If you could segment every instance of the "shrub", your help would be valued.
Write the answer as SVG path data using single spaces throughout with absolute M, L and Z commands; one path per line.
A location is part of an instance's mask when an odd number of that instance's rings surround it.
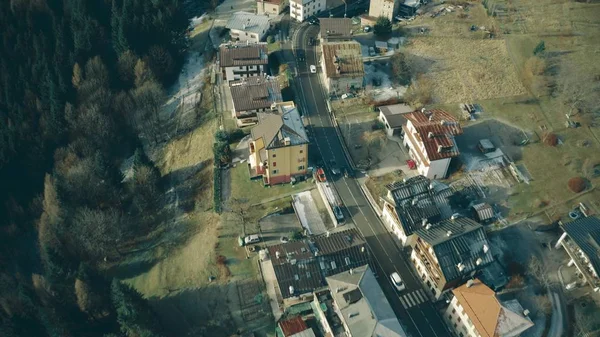
M 575 193 L 579 193 L 585 190 L 587 186 L 586 180 L 580 177 L 572 177 L 568 182 L 568 186 L 571 191 Z
M 241 129 L 235 129 L 228 134 L 228 141 L 231 143 L 239 141 L 244 138 L 247 134 L 246 132 L 245 132 Z
M 558 138 L 554 133 L 548 132 L 543 137 L 543 143 L 549 146 L 556 146 L 558 143 Z
M 290 234 L 290 238 L 293 240 L 301 240 L 303 237 L 303 235 L 301 231 L 295 231 Z
M 275 42 L 275 40 L 273 36 L 271 35 L 270 34 L 267 38 L 267 43 L 271 44 Z
M 392 24 L 390 20 L 386 17 L 380 16 L 377 20 L 374 26 L 374 34 L 379 37 L 383 37 L 388 36 L 391 34 L 392 30 Z
M 227 258 L 225 256 L 221 255 L 219 255 L 216 260 L 217 264 L 221 265 L 225 265 L 227 260 Z
M 385 129 L 385 126 L 381 121 L 377 120 L 373 123 L 372 128 L 373 131 L 379 130 L 381 130 Z

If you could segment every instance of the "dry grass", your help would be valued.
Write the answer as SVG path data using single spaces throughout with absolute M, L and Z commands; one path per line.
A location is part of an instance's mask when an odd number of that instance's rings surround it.
M 402 179 L 403 174 L 398 172 L 392 172 L 379 176 L 371 176 L 366 180 L 365 185 L 375 200 L 379 203 L 379 199 L 386 196 L 387 192 L 386 185 Z

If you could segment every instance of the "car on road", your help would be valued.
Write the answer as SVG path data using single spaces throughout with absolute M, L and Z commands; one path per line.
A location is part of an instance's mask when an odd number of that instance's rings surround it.
M 310 72 L 312 73 L 316 73 L 317 71 L 316 66 L 314 65 L 310 65 Z
M 319 22 L 318 18 L 314 16 L 313 16 L 308 19 L 309 24 L 314 25 L 318 24 Z
M 336 175 L 340 175 L 341 172 L 340 171 L 337 167 L 331 167 L 331 172 L 332 174 L 338 176 Z
M 401 278 L 397 272 L 393 272 L 390 276 L 390 278 L 393 284 L 398 291 L 401 291 L 405 289 L 406 288 Z
M 309 40 L 309 44 L 310 46 L 314 46 L 315 44 L 315 39 L 312 37 L 310 37 Z
M 298 61 L 305 61 L 305 53 L 303 49 L 297 49 L 296 52 L 296 57 Z

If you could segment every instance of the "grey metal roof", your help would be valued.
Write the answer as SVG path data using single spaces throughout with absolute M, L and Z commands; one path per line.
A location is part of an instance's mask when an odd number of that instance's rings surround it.
M 352 273 L 348 272 L 339 273 L 326 278 L 331 294 L 340 312 L 342 317 L 352 336 L 371 337 L 407 337 L 406 333 L 401 326 L 390 305 L 371 270 L 367 264 L 354 269 Z
M 274 78 L 264 78 L 260 76 L 251 76 L 253 77 L 243 78 L 239 80 L 230 82 L 230 90 L 234 108 L 236 112 L 241 112 L 262 109 L 268 109 L 274 103 L 283 101 L 279 82 Z
M 387 42 L 385 41 L 375 41 L 375 47 L 378 48 L 384 48 L 384 49 L 388 47 Z
M 320 18 L 320 32 L 321 38 L 333 39 L 348 38 L 352 37 L 352 19 L 348 18 Z
M 235 12 L 230 18 L 227 23 L 226 28 L 238 30 L 253 33 L 259 34 L 260 37 L 267 32 L 270 26 L 270 20 L 268 16 L 264 15 L 259 15 L 251 13 L 241 11 L 239 12 Z
M 405 104 L 396 104 L 394 105 L 380 106 L 379 109 L 384 116 L 391 128 L 398 128 L 405 124 L 406 124 L 406 118 L 402 115 L 413 111 L 411 107 Z
M 452 190 L 447 186 L 442 184 L 438 184 L 421 175 L 401 181 L 386 186 L 391 193 L 395 206 L 396 212 L 405 233 L 408 236 L 412 234 L 418 229 L 424 227 L 428 223 L 434 223 L 439 221 L 448 216 L 451 211 L 449 204 L 448 197 L 452 195 Z
M 309 143 L 307 134 L 299 113 L 296 107 L 286 106 L 278 106 L 279 113 L 257 113 L 258 123 L 251 131 L 252 139 L 256 140 L 262 137 L 266 148 L 269 149 L 286 146 L 285 142 L 288 138 L 291 146 L 305 144 Z
M 490 219 L 494 217 L 494 213 L 493 209 L 490 204 L 485 203 L 481 203 L 472 206 L 473 209 L 477 214 L 479 221 L 482 221 Z
M 242 66 L 255 65 L 268 65 L 268 51 L 266 43 L 251 44 L 241 43 L 230 43 L 220 45 L 219 57 L 220 61 L 220 67 Z
M 473 271 L 481 269 L 493 262 L 493 258 L 487 236 L 482 225 L 466 217 L 459 217 L 455 219 L 447 219 L 432 225 L 429 229 L 421 228 L 414 233 L 423 240 L 432 246 L 442 272 L 447 282 L 458 279 L 468 275 Z M 461 271 L 458 264 L 460 264 L 465 267 Z M 481 259 L 478 264 L 478 259 Z
M 592 216 L 588 217 L 584 217 L 562 225 L 563 229 L 581 250 L 586 254 L 596 273 L 600 274 L 600 219 L 596 216 Z

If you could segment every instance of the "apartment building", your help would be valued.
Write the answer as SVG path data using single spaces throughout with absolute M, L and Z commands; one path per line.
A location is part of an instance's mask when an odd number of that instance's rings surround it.
M 410 156 L 417 164 L 418 173 L 432 179 L 441 179 L 446 178 L 451 159 L 457 157 L 460 153 L 454 137 L 463 133 L 463 131 L 458 121 L 446 111 L 437 109 L 431 110 L 422 110 L 409 113 L 404 115 L 407 121 L 403 128 L 405 136 L 404 139 L 404 146 L 408 148 Z
M 219 65 L 221 69 L 223 78 L 228 82 L 237 80 L 248 77 L 257 76 L 262 76 L 265 72 L 268 62 L 268 52 L 266 43 L 251 44 L 245 43 L 230 43 L 228 44 L 221 44 L 219 52 Z
M 388 18 L 391 21 L 393 21 L 394 17 L 398 14 L 401 0 L 371 0 L 370 3 L 369 11 L 368 15 L 373 18 L 384 17 Z
M 519 336 L 528 329 L 535 325 L 528 316 L 528 311 L 524 309 L 516 299 L 501 301 L 497 298 L 495 292 L 478 279 L 473 279 L 457 288 L 452 290 L 453 296 L 444 314 L 444 318 L 456 337 L 515 337 Z
M 306 19 L 323 11 L 326 9 L 326 0 L 290 0 L 290 15 L 292 19 L 301 22 L 305 21 Z
M 232 116 L 236 121 L 238 127 L 253 125 L 257 123 L 258 119 L 257 114 L 263 112 L 269 112 L 273 110 L 277 111 L 277 103 L 282 101 L 281 89 L 279 83 L 276 78 L 259 76 L 254 76 L 230 82 L 230 89 L 232 101 Z
M 471 278 L 473 274 L 494 262 L 489 243 L 483 226 L 468 218 L 457 216 L 452 217 L 435 224 L 427 225 L 415 232 L 417 237 L 412 247 L 411 260 L 415 267 L 418 275 L 436 300 L 442 295 L 448 290 L 458 286 Z
M 278 15 L 283 12 L 288 5 L 288 0 L 257 0 L 257 14 L 264 15 L 274 16 Z
M 346 41 L 342 42 L 328 42 L 322 44 L 321 64 L 323 68 L 323 76 L 324 84 L 330 95 L 341 95 L 348 92 L 362 88 L 364 84 L 364 67 L 361 48 L 360 44 L 355 41 Z
M 231 40 L 235 42 L 242 42 L 257 43 L 264 40 L 270 28 L 270 21 L 269 17 L 265 15 L 260 15 L 241 11 L 232 14 L 227 23 L 226 26 L 230 31 Z

